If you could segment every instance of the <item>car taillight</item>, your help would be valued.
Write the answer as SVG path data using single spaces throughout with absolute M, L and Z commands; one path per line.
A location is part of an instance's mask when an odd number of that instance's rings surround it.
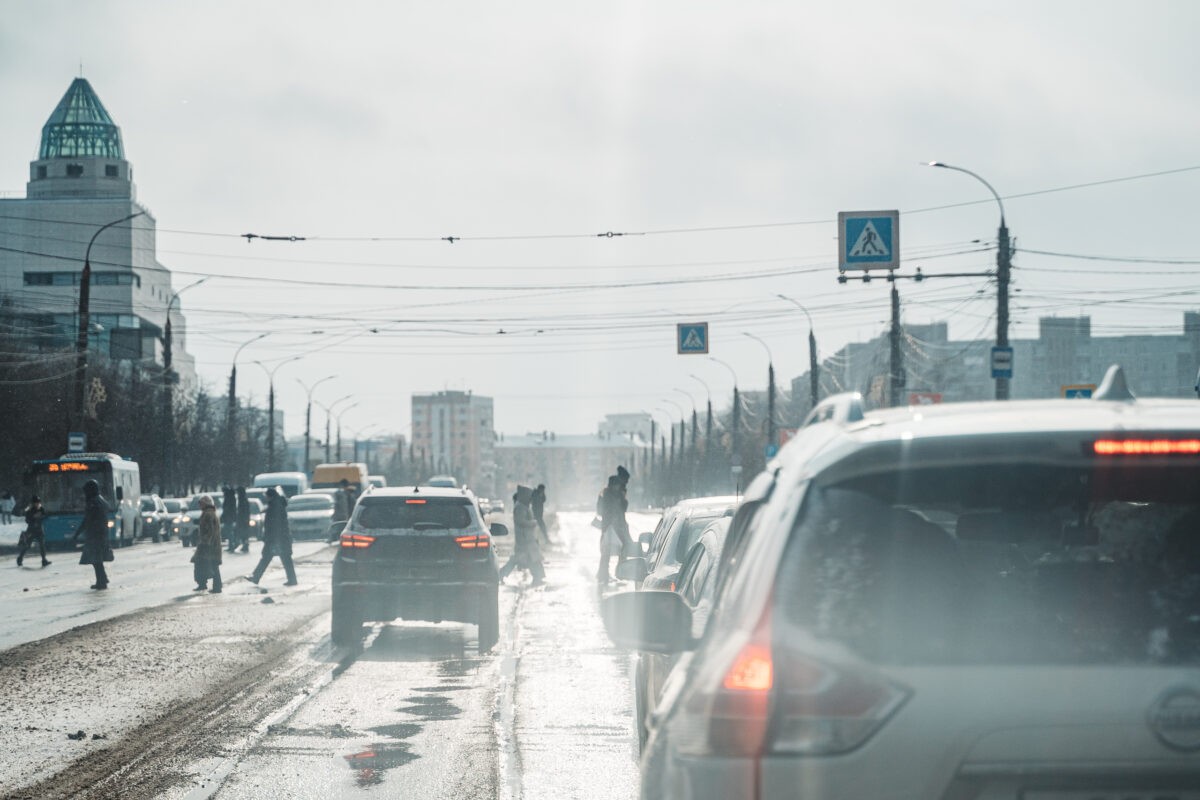
M 343 548 L 365 548 L 370 546 L 376 539 L 376 537 L 362 534 L 344 534 L 340 535 L 340 546 Z
M 1200 455 L 1200 439 L 1190 439 L 1149 438 L 1145 439 L 1101 439 L 1093 442 L 1093 452 L 1098 455 Z
M 831 755 L 855 749 L 877 732 L 887 720 L 907 699 L 909 692 L 878 675 L 858 667 L 825 663 L 785 647 L 775 650 L 778 677 L 772 715 L 770 752 L 797 755 Z
M 472 535 L 468 536 L 455 536 L 455 543 L 462 549 L 486 549 L 490 547 L 490 540 L 487 535 Z

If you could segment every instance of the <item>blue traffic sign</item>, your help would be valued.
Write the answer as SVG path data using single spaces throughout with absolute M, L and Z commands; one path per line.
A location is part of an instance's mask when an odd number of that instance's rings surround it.
M 870 270 L 874 269 L 893 270 L 899 268 L 899 219 L 897 210 L 883 211 L 839 212 L 839 270 Z
M 699 323 L 677 323 L 677 354 L 707 354 L 709 351 L 708 322 Z

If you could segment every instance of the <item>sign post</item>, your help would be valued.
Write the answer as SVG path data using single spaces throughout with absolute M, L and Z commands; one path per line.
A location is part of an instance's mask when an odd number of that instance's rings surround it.
M 1097 388 L 1096 384 L 1075 384 L 1060 386 L 1061 396 L 1066 399 L 1090 399 Z
M 703 321 L 698 323 L 677 323 L 677 354 L 707 354 L 709 350 L 708 323 Z
M 899 210 L 838 212 L 839 236 L 839 271 L 856 270 L 878 270 L 893 271 L 899 268 Z
M 82 432 L 68 432 L 67 449 L 67 453 L 80 453 L 86 451 L 86 434 Z
M 995 379 L 999 378 L 1010 379 L 1013 377 L 1013 347 L 991 347 L 991 377 Z

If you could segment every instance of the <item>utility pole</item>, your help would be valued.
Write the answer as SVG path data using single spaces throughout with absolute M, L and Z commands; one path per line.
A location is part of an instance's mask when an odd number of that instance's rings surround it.
M 892 313 L 890 334 L 889 399 L 889 407 L 895 407 L 901 405 L 900 396 L 906 383 L 901 345 L 900 304 L 898 290 L 894 277 L 889 273 L 889 280 L 891 284 L 891 309 Z
M 1009 323 L 1009 290 L 1011 267 L 1011 250 L 1008 229 L 1002 212 L 998 235 L 997 270 L 997 332 L 996 337 L 997 347 L 1009 347 L 1008 333 Z M 1008 400 L 1010 396 L 1010 378 L 998 377 L 995 386 L 995 396 L 997 400 Z

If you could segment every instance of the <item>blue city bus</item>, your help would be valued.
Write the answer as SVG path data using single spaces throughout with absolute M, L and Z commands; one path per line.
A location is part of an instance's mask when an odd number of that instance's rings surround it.
M 112 453 L 74 453 L 55 459 L 34 461 L 30 471 L 32 493 L 40 497 L 46 512 L 44 528 L 47 547 L 72 547 L 72 538 L 82 519 L 85 499 L 82 487 L 87 480 L 94 479 L 99 485 L 101 495 L 110 506 L 109 537 L 112 546 L 121 547 L 133 542 L 137 537 L 139 521 L 138 504 L 141 491 L 139 465 Z

